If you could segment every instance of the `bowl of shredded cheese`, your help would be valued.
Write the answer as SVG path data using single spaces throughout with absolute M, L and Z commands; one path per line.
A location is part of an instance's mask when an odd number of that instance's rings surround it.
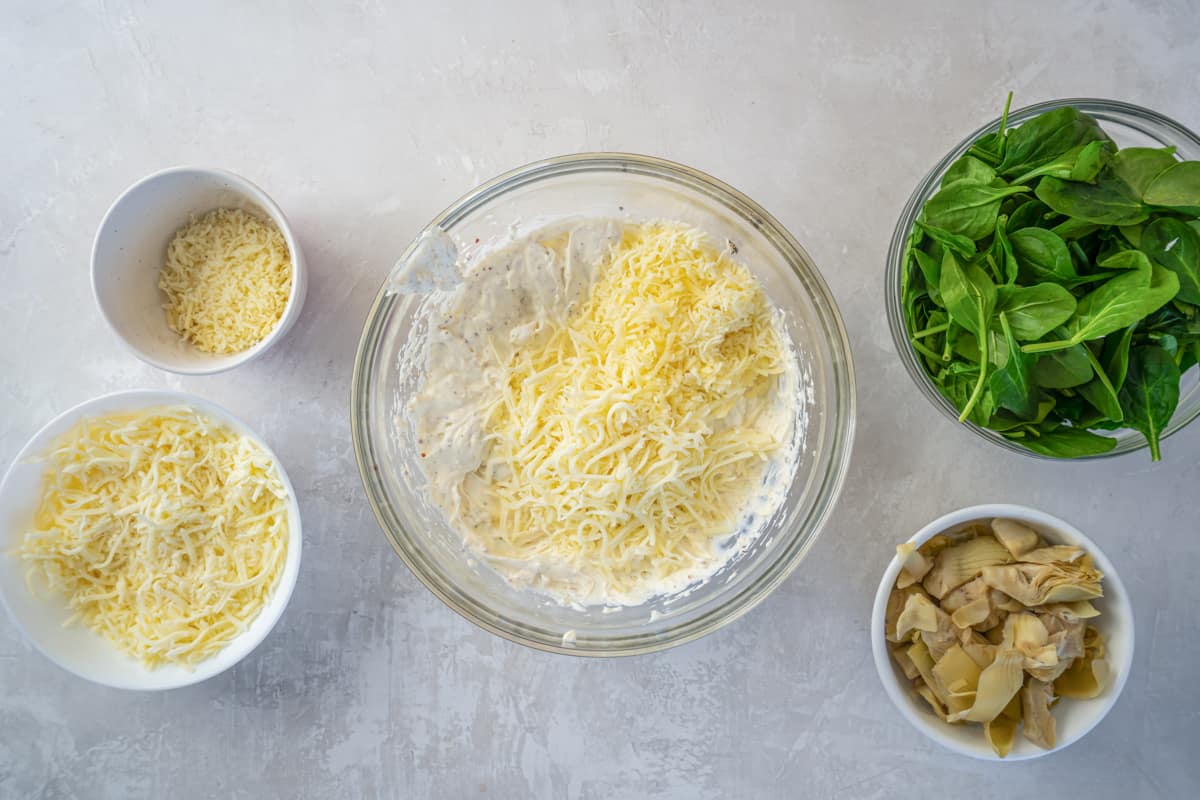
M 179 167 L 156 172 L 133 185 L 111 206 L 97 230 L 92 253 L 91 274 L 94 295 L 101 312 L 111 328 L 135 355 L 155 367 L 183 374 L 210 374 L 230 369 L 260 356 L 284 335 L 298 317 L 305 298 L 307 281 L 304 257 L 282 211 L 259 187 L 242 177 L 220 169 Z
M 38 432 L 12 463 L 0 487 L 0 596 L 17 626 L 45 656 L 80 677 L 115 688 L 150 690 L 174 688 L 207 679 L 239 662 L 267 636 L 287 605 L 298 573 L 301 547 L 300 516 L 291 484 L 279 460 L 255 433 L 222 407 L 182 392 L 132 391 L 98 397 L 63 413 Z
M 370 501 L 393 547 L 419 578 L 455 611 L 498 635 L 542 650 L 581 655 L 621 655 L 659 650 L 711 632 L 754 607 L 795 568 L 821 529 L 843 481 L 853 432 L 854 390 L 848 343 L 836 306 L 815 265 L 792 236 L 754 201 L 703 173 L 659 159 L 623 154 L 586 154 L 541 161 L 501 176 L 464 197 L 425 228 L 399 260 L 376 299 L 360 343 L 353 385 L 352 425 L 358 462 Z

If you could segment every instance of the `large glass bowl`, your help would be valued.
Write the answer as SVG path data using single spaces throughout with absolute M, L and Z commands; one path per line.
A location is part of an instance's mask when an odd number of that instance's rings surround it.
M 888 321 L 895 347 L 907 371 L 923 395 L 944 414 L 957 423 L 959 410 L 939 392 L 920 363 L 909 339 L 903 315 L 901 292 L 901 274 L 906 241 L 924 204 L 938 190 L 944 172 L 981 136 L 998 130 L 1000 121 L 999 117 L 968 135 L 935 165 L 916 188 L 900 216 L 888 252 L 885 291 Z M 1073 106 L 1094 117 L 1119 148 L 1176 146 L 1177 156 L 1183 160 L 1200 160 L 1200 137 L 1182 125 L 1149 109 L 1126 103 L 1103 99 L 1074 98 L 1049 101 L 1010 112 L 1008 126 L 1015 127 L 1041 113 L 1065 106 Z M 1200 416 L 1200 381 L 1195 368 L 1184 376 L 1178 408 L 1160 438 L 1165 439 Z M 1095 431 L 1116 438 L 1117 446 L 1107 453 L 1070 459 L 1109 457 L 1149 448 L 1145 438 L 1137 431 L 1125 429 L 1113 432 Z M 1033 452 L 995 432 L 968 421 L 961 424 L 987 441 L 1027 456 L 1052 460 L 1064 459 Z
M 418 296 L 390 294 L 384 285 L 369 314 L 356 357 L 352 393 L 352 429 L 356 456 L 368 497 L 388 540 L 410 569 L 434 594 L 467 619 L 504 638 L 546 651 L 590 655 L 623 655 L 656 651 L 691 640 L 729 623 L 756 605 L 795 568 L 816 538 L 838 494 L 847 467 L 854 424 L 854 390 L 850 351 L 842 321 L 827 287 L 809 256 L 786 230 L 760 206 L 732 188 L 696 170 L 654 158 L 622 154 L 582 154 L 541 161 L 504 174 L 469 193 L 430 223 L 451 235 L 468 263 L 492 245 L 559 219 L 581 215 L 632 220 L 670 219 L 697 226 L 720 242 L 728 239 L 779 309 L 798 358 L 803 381 L 799 459 L 784 501 L 750 545 L 706 582 L 679 596 L 657 599 L 636 607 L 565 607 L 535 592 L 515 589 L 469 553 L 439 511 L 429 504 L 404 408 L 419 379 L 401 364 L 401 347 L 425 325 Z

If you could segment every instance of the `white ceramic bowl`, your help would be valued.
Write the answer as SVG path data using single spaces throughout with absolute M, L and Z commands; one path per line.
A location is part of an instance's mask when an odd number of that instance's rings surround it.
M 919 547 L 938 533 L 957 531 L 972 522 L 990 520 L 997 517 L 1017 520 L 1037 531 L 1048 543 L 1075 545 L 1086 549 L 1103 575 L 1104 598 L 1093 602 L 1102 614 L 1091 622 L 1104 636 L 1110 671 L 1107 685 L 1100 696 L 1087 700 L 1064 699 L 1052 710 L 1057 722 L 1057 744 L 1053 750 L 1044 750 L 1026 740 L 1019 731 L 1012 750 L 1006 758 L 1000 759 L 986 742 L 981 724 L 950 725 L 935 716 L 927 704 L 910 690 L 910 683 L 890 656 L 885 638 L 884 622 L 887 600 L 900 571 L 900 561 L 894 556 L 883 576 L 874 603 L 871 630 L 873 655 L 878 674 L 889 696 L 906 719 L 927 736 L 950 750 L 982 760 L 1011 762 L 1035 758 L 1059 751 L 1081 738 L 1099 723 L 1115 704 L 1129 675 L 1134 651 L 1134 618 L 1126 589 L 1112 564 L 1096 544 L 1070 524 L 1047 513 L 1019 505 L 993 504 L 968 507 L 948 514 L 930 523 L 908 541 Z
M 92 287 L 100 311 L 111 328 L 136 356 L 155 367 L 182 374 L 209 374 L 224 371 L 256 358 L 278 341 L 298 318 L 306 295 L 307 275 L 302 252 L 283 212 L 260 188 L 244 178 L 224 170 L 195 167 L 175 167 L 149 175 L 126 190 L 108 210 L 96 233 L 91 260 Z M 283 316 L 269 334 L 255 346 L 239 353 L 220 355 L 201 352 L 169 328 L 162 306 L 165 298 L 158 288 L 158 278 L 171 237 L 194 216 L 218 208 L 237 208 L 271 220 L 283 234 L 291 256 L 293 273 L 291 290 Z
M 55 663 L 82 678 L 119 689 L 162 690 L 198 683 L 227 669 L 248 655 L 271 631 L 290 599 L 298 575 L 301 553 L 301 523 L 294 490 L 281 463 L 262 439 L 232 414 L 216 404 L 182 392 L 158 391 L 132 391 L 105 395 L 85 402 L 58 416 L 35 434 L 10 466 L 0 486 L 0 598 L 14 623 L 34 646 Z M 62 627 L 69 614 L 61 598 L 34 596 L 26 588 L 24 563 L 14 554 L 36 508 L 44 474 L 44 465 L 34 461 L 50 447 L 55 438 L 68 430 L 83 417 L 179 403 L 194 407 L 256 441 L 275 462 L 288 495 L 289 548 L 279 581 L 268 603 L 248 629 L 217 654 L 191 668 L 169 664 L 152 670 L 125 654 L 102 636 L 82 626 Z

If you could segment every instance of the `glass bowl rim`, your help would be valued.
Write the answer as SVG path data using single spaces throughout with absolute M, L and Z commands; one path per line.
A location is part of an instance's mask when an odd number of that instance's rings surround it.
M 905 243 L 921 207 L 949 166 L 966 152 L 977 138 L 998 129 L 1002 116 L 998 116 L 975 130 L 948 151 L 920 180 L 904 205 L 889 243 L 885 272 L 884 303 L 893 345 L 906 371 L 923 396 L 945 416 L 987 442 L 1030 458 L 1058 462 L 1076 462 L 1105 459 L 1148 450 L 1149 446 L 1145 439 L 1129 441 L 1128 445 L 1119 444 L 1107 453 L 1066 457 L 1037 453 L 969 420 L 958 423 L 959 410 L 937 391 L 926 372 L 917 361 L 908 339 L 899 287 Z M 1151 131 L 1137 125 L 1134 121 L 1149 123 L 1200 149 L 1200 136 L 1175 120 L 1151 109 L 1127 102 L 1095 97 L 1074 97 L 1048 100 L 1011 110 L 1008 115 L 1008 124 L 1020 123 L 1046 111 L 1072 106 L 1086 112 L 1124 114 L 1135 119 L 1120 122 L 1154 139 L 1161 137 L 1161 131 Z M 1200 416 L 1200 403 L 1196 409 L 1174 418 L 1161 435 L 1160 442 L 1172 436 Z
M 782 529 L 789 542 L 754 582 L 725 598 L 716 607 L 663 632 L 626 635 L 595 647 L 579 643 L 567 645 L 524 635 L 523 626 L 496 614 L 487 619 L 458 601 L 420 562 L 418 547 L 409 553 L 399 539 L 413 537 L 397 514 L 392 514 L 404 536 L 394 535 L 384 505 L 390 506 L 380 479 L 376 475 L 369 426 L 371 370 L 395 297 L 388 294 L 386 276 L 370 307 L 356 351 L 351 384 L 350 422 L 355 458 L 368 502 L 387 541 L 416 578 L 445 605 L 472 624 L 507 641 L 546 652 L 583 657 L 618 657 L 658 652 L 695 640 L 732 623 L 756 607 L 795 570 L 827 523 L 841 493 L 848 472 L 856 423 L 856 389 L 851 347 L 839 307 L 812 257 L 776 218 L 739 190 L 695 168 L 653 156 L 618 152 L 588 152 L 541 159 L 499 174 L 458 198 L 416 233 L 400 260 L 409 254 L 427 229 L 447 229 L 482 206 L 512 190 L 544 179 L 588 172 L 611 173 L 626 172 L 681 185 L 720 203 L 765 235 L 812 300 L 828 348 L 841 358 L 825 365 L 838 402 L 832 413 L 826 470 L 815 485 L 809 537 L 801 538 L 798 529 Z M 451 586 L 468 599 L 470 594 Z

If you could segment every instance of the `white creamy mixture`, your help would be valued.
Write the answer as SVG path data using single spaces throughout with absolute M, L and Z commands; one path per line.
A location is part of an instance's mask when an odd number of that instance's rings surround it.
M 422 380 L 409 402 L 408 417 L 432 501 L 461 535 L 469 549 L 514 586 L 532 588 L 568 605 L 636 605 L 656 596 L 675 594 L 709 577 L 751 541 L 780 504 L 791 478 L 801 431 L 796 431 L 799 378 L 795 355 L 786 351 L 784 372 L 774 377 L 766 396 L 741 401 L 711 427 L 750 426 L 780 443 L 770 459 L 756 468 L 755 485 L 738 498 L 739 522 L 732 529 L 712 537 L 686 570 L 678 570 L 667 579 L 637 581 L 620 594 L 594 572 L 546 559 L 515 558 L 495 534 L 496 520 L 486 498 L 487 478 L 506 468 L 489 459 L 488 418 L 500 401 L 500 388 L 509 378 L 507 366 L 519 348 L 535 348 L 584 304 L 626 229 L 625 223 L 602 219 L 575 219 L 548 226 L 483 256 L 461 274 L 455 244 L 442 232 L 423 236 L 413 257 L 397 272 L 392 282 L 393 291 L 428 295 L 421 313 L 428 315 L 428 334 L 414 352 Z M 785 349 L 788 345 L 776 315 L 775 325 Z

